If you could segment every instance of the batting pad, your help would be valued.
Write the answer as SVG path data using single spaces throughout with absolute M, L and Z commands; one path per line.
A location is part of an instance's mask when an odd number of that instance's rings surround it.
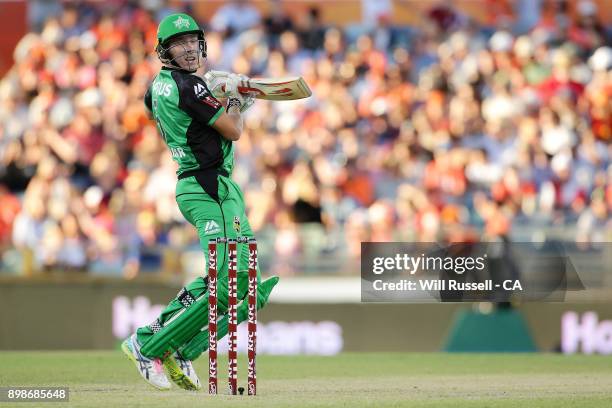
M 182 346 L 188 341 L 201 332 L 202 327 L 208 324 L 208 291 L 204 292 L 201 296 L 196 299 L 190 298 L 189 294 L 182 291 L 177 298 L 184 307 L 162 325 L 157 321 L 153 334 L 142 346 L 141 350 L 142 354 L 150 358 L 156 357 L 164 359 Z M 228 308 L 228 284 L 227 279 L 219 279 L 217 285 L 218 301 L 217 305 L 219 313 L 226 313 Z M 237 278 L 237 297 L 239 301 L 246 298 L 248 290 L 248 271 L 239 271 Z
M 193 361 L 199 357 L 202 353 L 208 349 L 209 333 L 207 328 L 194 335 L 196 336 L 183 347 L 179 351 L 183 358 Z M 257 301 L 257 310 L 262 309 L 267 303 L 270 295 L 275 285 L 279 282 L 279 277 L 275 276 L 262 281 L 258 286 Z M 239 286 L 238 290 L 239 298 L 243 300 L 238 307 L 237 312 L 237 323 L 239 324 L 247 320 L 248 316 L 248 303 L 245 296 L 241 297 L 241 290 L 248 290 L 248 280 L 246 287 L 241 287 L 241 281 L 239 276 Z M 217 340 L 221 339 L 228 333 L 228 316 L 224 315 L 218 322 L 217 327 Z

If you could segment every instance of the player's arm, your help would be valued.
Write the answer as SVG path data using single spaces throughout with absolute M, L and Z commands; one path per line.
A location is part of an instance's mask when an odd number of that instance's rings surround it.
M 217 122 L 216 129 L 230 140 L 238 140 L 243 129 L 243 120 L 241 114 L 254 104 L 254 96 L 243 96 L 238 90 L 238 85 L 240 81 L 248 80 L 248 78 L 242 75 L 234 74 L 228 74 L 225 83 L 225 89 L 229 94 L 227 101 L 227 114 L 221 116 L 226 116 L 221 123 Z
M 238 113 L 236 113 L 236 109 L 228 105 L 227 111 L 220 101 L 215 98 L 210 92 L 203 80 L 193 75 L 186 77 L 179 77 L 177 73 L 175 78 L 179 87 L 180 96 L 179 107 L 189 114 L 193 119 L 203 123 L 216 129 L 225 139 L 233 141 L 238 140 L 242 131 L 242 120 L 238 106 Z
M 213 96 L 220 92 L 228 97 L 227 114 L 222 120 L 217 122 L 218 126 L 216 129 L 223 134 L 237 130 L 241 133 L 243 128 L 243 124 L 241 114 L 247 111 L 254 103 L 255 95 L 245 95 L 238 92 L 238 84 L 242 81 L 243 83 L 249 80 L 247 76 L 240 74 L 236 74 L 219 71 L 208 71 L 204 76 L 204 81 Z M 236 138 L 232 138 L 229 140 L 239 140 Z M 239 137 L 239 135 L 232 135 L 233 137 Z
M 232 103 L 232 98 L 229 98 L 227 108 L 225 113 L 222 113 L 212 126 L 225 138 L 232 141 L 238 141 L 243 129 L 243 122 L 240 110 L 240 104 Z

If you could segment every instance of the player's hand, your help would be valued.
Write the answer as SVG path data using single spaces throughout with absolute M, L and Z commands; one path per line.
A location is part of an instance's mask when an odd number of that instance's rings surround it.
M 254 103 L 255 101 L 255 97 L 254 95 L 246 94 L 247 95 L 243 94 L 242 93 L 244 101 L 242 105 L 241 104 L 240 112 L 243 113 L 247 111 Z
M 209 70 L 204 74 L 203 79 L 207 85 L 211 92 L 214 97 L 218 99 L 227 97 L 227 92 L 223 90 L 223 88 L 230 73 L 222 71 Z
M 240 112 L 243 113 L 247 110 L 254 104 L 255 100 L 255 94 L 248 94 L 237 92 L 242 98 L 242 104 L 240 108 Z M 238 84 L 251 80 L 248 76 L 242 74 L 238 74 L 230 73 L 229 76 L 233 80 L 237 80 Z
M 228 103 L 230 98 L 236 98 L 240 103 L 239 109 L 242 114 L 247 110 L 253 105 L 255 100 L 255 96 L 251 94 L 244 94 L 239 92 L 238 88 L 240 84 L 244 81 L 248 81 L 249 79 L 246 75 L 230 73 L 227 77 L 225 84 L 225 89 L 228 94 Z
M 238 84 L 240 80 L 238 76 L 234 74 L 229 74 L 225 81 L 225 90 L 227 95 L 228 103 L 227 107 L 228 111 L 233 107 L 235 107 L 242 112 L 241 108 L 244 103 L 244 99 L 242 95 L 238 92 Z
M 238 90 L 239 84 L 250 79 L 247 75 L 231 73 L 221 71 L 209 70 L 203 77 L 203 78 L 214 97 L 221 99 L 233 97 L 237 98 L 240 103 L 240 112 L 243 113 L 253 105 L 255 101 L 255 95 L 247 94 L 241 94 Z

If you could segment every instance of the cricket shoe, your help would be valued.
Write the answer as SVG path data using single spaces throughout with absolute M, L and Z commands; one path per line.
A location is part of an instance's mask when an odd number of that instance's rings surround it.
M 193 367 L 192 361 L 184 359 L 179 353 L 176 352 L 172 355 L 164 360 L 163 364 L 172 381 L 180 387 L 186 390 L 198 390 L 202 387 L 200 381 Z
M 142 377 L 151 385 L 156 388 L 162 390 L 167 390 L 171 388 L 171 385 L 163 369 L 162 361 L 158 358 L 149 358 L 141 354 L 139 345 L 135 333 L 123 342 L 121 347 L 123 351 L 131 361 L 133 361 Z

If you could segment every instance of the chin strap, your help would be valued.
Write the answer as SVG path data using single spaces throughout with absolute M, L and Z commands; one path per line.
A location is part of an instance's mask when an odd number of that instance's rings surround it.
M 201 66 L 199 62 L 198 63 L 197 67 L 193 70 L 189 70 L 177 64 L 174 60 L 171 60 L 163 64 L 166 67 L 170 68 L 183 70 L 188 72 L 193 73 L 197 71 L 200 67 Z

